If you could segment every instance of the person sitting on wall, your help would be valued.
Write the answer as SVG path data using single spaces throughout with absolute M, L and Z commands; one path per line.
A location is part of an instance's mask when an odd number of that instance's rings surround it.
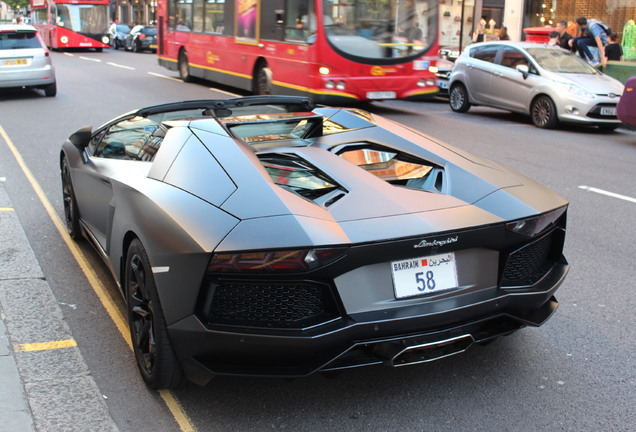
M 578 17 L 575 21 L 579 28 L 579 36 L 573 39 L 573 44 L 577 49 L 580 56 L 585 60 L 589 59 L 588 62 L 595 67 L 600 62 L 594 58 L 589 48 L 590 46 L 597 47 L 602 65 L 605 66 L 607 61 L 605 57 L 604 47 L 607 43 L 607 34 L 606 30 L 600 22 L 596 20 L 588 20 L 584 17 Z

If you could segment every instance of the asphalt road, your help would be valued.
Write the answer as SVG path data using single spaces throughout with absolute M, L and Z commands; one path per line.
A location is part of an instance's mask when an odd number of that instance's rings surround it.
M 488 431 L 601 430 L 634 431 L 636 423 L 636 313 L 636 168 L 636 133 L 620 129 L 612 134 L 568 126 L 552 131 L 538 130 L 524 117 L 486 108 L 474 108 L 467 114 L 452 113 L 445 102 L 388 102 L 373 104 L 366 108 L 455 146 L 512 167 L 556 190 L 571 202 L 565 253 L 573 268 L 557 295 L 561 305 L 555 316 L 542 328 L 526 329 L 488 345 L 434 363 L 394 369 L 376 367 L 353 370 L 329 379 L 321 376 L 292 380 L 217 377 L 205 388 L 192 385 L 173 393 L 197 431 L 253 431 L 276 430 L 301 431 Z M 60 144 L 69 134 L 86 125 L 97 126 L 122 113 L 140 106 L 185 99 L 226 97 L 203 83 L 185 84 L 176 79 L 176 74 L 158 66 L 154 55 L 107 50 L 102 53 L 52 53 L 58 76 L 58 97 L 46 99 L 40 92 L 28 90 L 0 92 L 0 122 L 61 218 L 62 209 L 58 162 Z M 131 352 L 69 252 L 5 143 L 0 139 L 0 175 L 48 281 L 117 425 L 123 431 L 184 431 L 158 393 L 146 389 L 138 374 Z M 84 243 L 85 255 L 123 311 L 123 304 L 96 254 Z M 596 189 L 618 195 L 600 194 Z

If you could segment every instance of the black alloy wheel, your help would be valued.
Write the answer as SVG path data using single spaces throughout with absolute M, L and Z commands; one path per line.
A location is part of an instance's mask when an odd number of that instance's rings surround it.
M 449 94 L 449 105 L 453 111 L 463 113 L 469 110 L 471 105 L 469 99 L 467 91 L 464 85 L 460 83 L 455 83 L 451 88 Z
M 187 51 L 183 50 L 179 53 L 178 62 L 179 77 L 185 82 L 191 82 L 192 78 L 190 74 L 190 69 L 188 61 L 188 57 L 186 52 Z
M 255 78 L 254 92 L 258 95 L 269 95 L 273 94 L 272 83 L 272 70 L 266 65 L 264 65 L 259 68 Z
M 558 119 L 554 102 L 547 96 L 543 95 L 536 98 L 533 102 L 531 108 L 531 117 L 534 125 L 540 128 L 547 129 L 551 129 L 556 127 L 558 123 Z
M 81 233 L 79 223 L 79 213 L 70 174 L 70 169 L 66 157 L 62 159 L 61 174 L 63 197 L 64 212 L 67 231 L 70 237 L 76 240 L 79 239 Z
M 137 53 L 141 51 L 141 45 L 139 41 L 137 40 L 136 40 L 133 45 L 133 52 Z
M 148 256 L 142 244 L 138 239 L 134 239 L 129 246 L 126 259 L 125 278 L 125 284 L 128 313 L 128 319 L 135 358 L 143 379 L 150 388 L 157 389 L 173 389 L 182 386 L 184 378 L 168 336 L 167 328 L 158 296 Z

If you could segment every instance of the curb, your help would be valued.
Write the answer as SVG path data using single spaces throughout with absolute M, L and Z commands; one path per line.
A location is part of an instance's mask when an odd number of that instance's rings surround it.
M 0 432 L 79 431 L 112 432 L 120 431 L 111 417 L 103 396 L 92 377 L 47 281 L 44 276 L 17 216 L 2 184 L 0 185 L 0 285 Z

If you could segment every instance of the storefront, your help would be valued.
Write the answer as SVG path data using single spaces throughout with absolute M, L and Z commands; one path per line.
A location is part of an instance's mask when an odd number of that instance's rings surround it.
M 482 23 L 483 40 L 496 39 L 502 26 L 507 27 L 507 33 L 512 41 L 524 39 L 523 29 L 528 27 L 553 26 L 560 21 L 571 23 L 570 32 L 574 35 L 576 31 L 574 20 L 580 16 L 602 20 L 609 24 L 613 31 L 617 33 L 623 44 L 626 59 L 636 59 L 636 0 L 440 0 L 440 46 L 454 50 L 460 50 L 473 41 L 474 32 L 479 33 L 479 24 Z

